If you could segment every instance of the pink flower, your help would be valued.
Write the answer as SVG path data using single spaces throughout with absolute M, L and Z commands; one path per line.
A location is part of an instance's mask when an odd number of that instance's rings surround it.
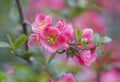
M 80 53 L 75 55 L 73 59 L 74 59 L 74 60 L 78 65 L 89 66 L 90 66 L 92 62 L 94 62 L 97 57 L 97 55 L 95 51 L 93 50 L 81 50 Z
M 105 9 L 103 10 L 109 12 L 107 13 L 112 13 L 116 15 L 117 13 L 119 16 L 120 12 L 120 0 L 97 0 L 98 4 L 99 5 L 103 8 L 101 9 Z M 115 5 L 114 6 L 114 4 L 115 4 Z
M 63 74 L 59 80 L 58 82 L 76 82 L 72 74 L 70 73 L 66 74 Z
M 72 41 L 73 39 L 73 29 L 71 24 L 68 24 L 68 26 L 63 18 L 62 18 L 59 20 L 55 26 L 56 27 L 53 27 L 51 26 L 52 20 L 51 16 L 47 15 L 47 16 L 44 14 L 38 14 L 36 18 L 34 23 L 32 25 L 32 31 L 35 33 L 31 35 L 30 36 L 28 43 L 28 46 L 31 47 L 39 47 L 40 45 L 41 44 L 44 48 L 49 50 L 50 52 L 54 52 L 58 50 L 60 48 L 68 47 L 68 44 L 66 47 L 65 44 L 67 44 L 68 41 Z
M 40 34 L 31 34 L 29 37 L 28 43 L 27 43 L 29 47 L 34 47 L 32 48 L 39 47 L 40 46 L 39 35 Z
M 43 31 L 41 35 L 40 41 L 42 46 L 47 49 L 51 52 L 54 52 L 61 47 L 64 46 L 65 42 L 66 44 L 66 37 L 64 35 L 60 34 L 60 32 L 57 28 L 48 26 L 44 29 L 43 30 Z
M 71 24 L 66 24 L 65 20 L 62 18 L 60 19 L 59 19 L 55 26 L 60 30 L 61 34 L 63 34 L 66 38 L 67 40 L 72 41 L 73 41 L 73 29 Z
M 94 47 L 93 38 L 93 30 L 89 28 L 87 28 L 83 30 L 81 38 L 81 41 L 83 41 L 87 43 L 89 48 L 93 48 Z
M 100 82 L 120 82 L 120 75 L 119 71 L 118 71 L 114 69 L 109 69 L 111 70 L 104 71 L 101 73 Z
M 51 25 L 52 21 L 52 19 L 50 15 L 46 15 L 42 13 L 41 13 L 37 15 L 35 19 L 35 21 L 32 25 L 32 31 L 36 33 L 40 33 L 41 30 L 44 30 L 42 29 L 49 25 Z
M 75 75 L 78 81 L 79 82 L 98 82 L 96 81 L 97 77 L 97 73 L 95 72 L 96 71 L 91 68 L 90 68 L 86 67 L 88 68 L 84 67 L 82 68 L 81 68 L 80 72 L 79 72 Z

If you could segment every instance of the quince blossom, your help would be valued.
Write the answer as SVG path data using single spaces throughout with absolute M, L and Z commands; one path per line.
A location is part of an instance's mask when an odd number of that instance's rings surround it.
M 62 35 L 66 36 L 67 40 L 72 41 L 73 41 L 73 29 L 71 24 L 66 24 L 65 20 L 62 18 L 60 18 L 56 24 L 55 26 L 60 30 L 61 34 L 64 34 Z
M 38 14 L 36 18 L 34 23 L 32 25 L 32 31 L 37 35 L 32 38 L 29 38 L 28 45 L 30 47 L 34 47 L 32 46 L 36 47 L 36 45 L 35 46 L 31 44 L 37 44 L 38 43 L 46 49 L 47 49 L 51 52 L 56 52 L 59 48 L 63 48 L 65 44 L 67 44 L 68 41 L 72 41 L 73 39 L 73 29 L 71 24 L 66 24 L 65 20 L 63 18 L 59 19 L 55 26 L 51 27 L 53 26 L 51 26 L 52 20 L 51 16 L 42 14 Z M 32 40 L 35 39 L 37 40 Z M 39 47 L 40 45 L 38 45 Z M 36 37 L 37 36 L 39 37 Z
M 85 28 L 87 29 L 84 29 L 81 37 L 81 41 L 83 41 L 88 45 L 88 49 L 86 49 L 82 50 L 82 49 L 77 52 L 79 53 L 75 54 L 74 58 L 73 58 L 78 65 L 83 65 L 87 66 L 91 65 L 92 61 L 93 63 L 97 57 L 97 54 L 94 49 L 91 48 L 94 48 L 93 37 L 93 30 L 89 28 Z M 80 45 L 80 47 L 81 47 L 81 46 Z
M 52 21 L 52 19 L 50 15 L 46 15 L 42 13 L 41 13 L 37 15 L 35 19 L 35 21 L 32 25 L 32 31 L 35 33 L 39 33 L 43 30 L 41 29 L 44 29 L 46 26 L 51 25 Z
M 58 29 L 54 27 L 51 27 L 47 26 L 43 31 L 43 32 L 40 39 L 41 43 L 42 46 L 47 49 L 51 52 L 54 52 L 61 47 L 64 46 L 65 42 L 66 44 L 66 37 L 60 33 Z
M 78 65 L 89 66 L 90 66 L 92 62 L 94 62 L 97 57 L 97 55 L 95 51 L 93 50 L 81 50 L 80 53 L 74 56 L 74 60 Z

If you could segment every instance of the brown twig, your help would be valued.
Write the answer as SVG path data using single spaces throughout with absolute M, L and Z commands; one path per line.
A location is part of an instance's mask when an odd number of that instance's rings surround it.
M 23 29 L 23 32 L 26 36 L 27 34 L 27 27 L 28 23 L 24 14 L 22 5 L 21 0 L 15 0 L 17 5 L 20 17 Z M 25 48 L 27 52 L 28 49 L 27 42 L 26 41 Z

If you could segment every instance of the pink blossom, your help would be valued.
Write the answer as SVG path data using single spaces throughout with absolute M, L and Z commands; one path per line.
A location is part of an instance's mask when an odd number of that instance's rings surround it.
M 96 51 L 91 49 L 94 48 L 93 37 L 93 30 L 89 28 L 86 28 L 85 30 L 84 28 L 81 36 L 81 41 L 82 41 L 86 42 L 86 46 L 87 44 L 90 49 L 88 50 L 78 50 L 80 51 L 76 54 L 75 54 L 74 58 L 73 58 L 78 65 L 90 66 L 92 62 L 94 62 L 97 56 L 96 52 L 94 52 Z M 81 45 L 80 46 L 81 48 Z
M 100 78 L 100 82 L 120 82 L 120 75 L 119 71 L 118 71 L 114 69 L 109 69 L 111 70 L 104 71 L 102 72 Z
M 41 35 L 40 42 L 41 40 L 41 45 L 45 48 L 49 50 L 50 52 L 54 52 L 61 47 L 64 46 L 65 42 L 66 44 L 66 37 L 64 35 L 60 34 L 59 30 L 57 28 L 53 27 L 47 26 L 43 31 Z
M 32 25 L 32 30 L 34 33 L 34 35 L 30 35 L 29 41 L 28 42 L 28 46 L 31 47 L 36 47 L 40 46 L 40 43 L 46 50 L 47 48 L 50 52 L 54 52 L 56 51 L 61 47 L 65 48 L 63 47 L 65 47 L 65 43 L 66 45 L 68 41 L 72 41 L 73 39 L 73 29 L 71 24 L 66 24 L 65 20 L 62 17 L 53 28 L 51 25 L 52 21 L 52 19 L 50 15 L 40 14 L 38 14 L 36 18 L 34 23 Z M 66 46 L 67 48 L 68 46 L 68 45 Z
M 48 25 L 51 25 L 52 21 L 52 19 L 50 15 L 46 15 L 42 13 L 41 13 L 37 15 L 35 19 L 35 21 L 32 25 L 32 31 L 36 33 L 40 33 L 40 31 Z
M 62 18 L 60 18 L 56 24 L 55 26 L 60 30 L 61 34 L 65 34 L 63 35 L 68 39 L 66 40 L 73 41 L 73 29 L 71 24 L 66 24 L 65 20 Z
M 81 38 L 81 41 L 85 41 L 88 45 L 89 48 L 93 48 L 94 47 L 93 38 L 93 30 L 89 28 L 87 28 L 83 30 Z
M 102 35 L 106 34 L 105 33 L 105 28 L 102 17 L 99 15 L 97 15 L 99 14 L 94 11 L 90 11 L 85 13 L 84 13 L 77 17 L 75 21 L 74 21 L 76 25 L 77 28 L 79 25 L 79 28 L 84 29 L 89 27 L 93 29 Z
M 59 80 L 58 82 L 76 82 L 72 74 L 70 73 L 66 74 L 63 74 Z
M 32 34 L 29 36 L 28 45 L 30 47 L 34 47 L 32 48 L 39 47 L 40 46 L 39 35 L 40 34 Z
M 78 65 L 89 66 L 90 66 L 92 62 L 94 62 L 97 56 L 96 52 L 93 50 L 81 50 L 80 53 L 75 55 L 73 59 L 74 59 L 74 60 Z

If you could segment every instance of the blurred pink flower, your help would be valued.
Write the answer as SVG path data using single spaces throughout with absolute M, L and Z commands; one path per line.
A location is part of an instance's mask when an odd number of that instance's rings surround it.
M 99 16 L 101 15 L 99 15 L 94 11 L 88 11 L 90 12 L 86 12 L 77 17 L 74 22 L 75 22 L 76 26 L 77 27 L 83 29 L 86 28 L 90 27 L 91 28 L 99 33 L 103 35 L 105 34 L 105 28 L 102 17 Z M 78 26 L 79 26 L 80 27 L 78 27 Z
M 14 73 L 14 67 L 11 66 L 7 68 L 5 72 L 10 75 Z
M 110 13 L 116 13 L 120 14 L 120 0 L 97 0 L 98 4 L 106 11 Z
M 97 76 L 96 72 L 94 72 L 96 71 L 91 68 L 82 68 L 80 72 L 79 72 L 75 75 L 78 81 L 79 82 L 98 82 L 96 80 Z
M 27 43 L 29 47 L 31 47 L 35 48 L 40 46 L 39 34 L 31 34 L 29 37 L 28 43 Z
M 41 13 L 37 15 L 35 19 L 35 21 L 32 25 L 32 31 L 36 33 L 40 33 L 40 31 L 44 28 L 49 25 L 51 25 L 52 21 L 52 19 L 50 15 L 46 15 L 42 13 Z
M 58 82 L 76 82 L 72 74 L 70 73 L 66 74 L 63 74 L 59 80 Z
M 73 58 L 76 63 L 81 66 L 81 65 L 86 66 L 90 66 L 92 62 L 94 62 L 97 57 L 97 55 L 95 51 L 93 50 L 81 50 L 79 54 L 76 54 Z
M 114 69 L 109 69 L 111 70 L 104 71 L 102 72 L 100 78 L 100 82 L 120 82 L 120 72 L 118 72 L 118 71 Z
M 33 20 L 37 13 L 38 13 L 44 10 L 45 9 L 52 9 L 58 11 L 56 12 L 60 12 L 61 11 L 61 9 L 62 11 L 65 6 L 64 0 L 29 0 L 27 5 L 26 14 L 28 20 L 31 21 Z M 32 11 L 31 12 L 31 10 L 32 10 Z
M 54 82 L 54 80 L 50 78 L 49 77 L 48 82 Z

